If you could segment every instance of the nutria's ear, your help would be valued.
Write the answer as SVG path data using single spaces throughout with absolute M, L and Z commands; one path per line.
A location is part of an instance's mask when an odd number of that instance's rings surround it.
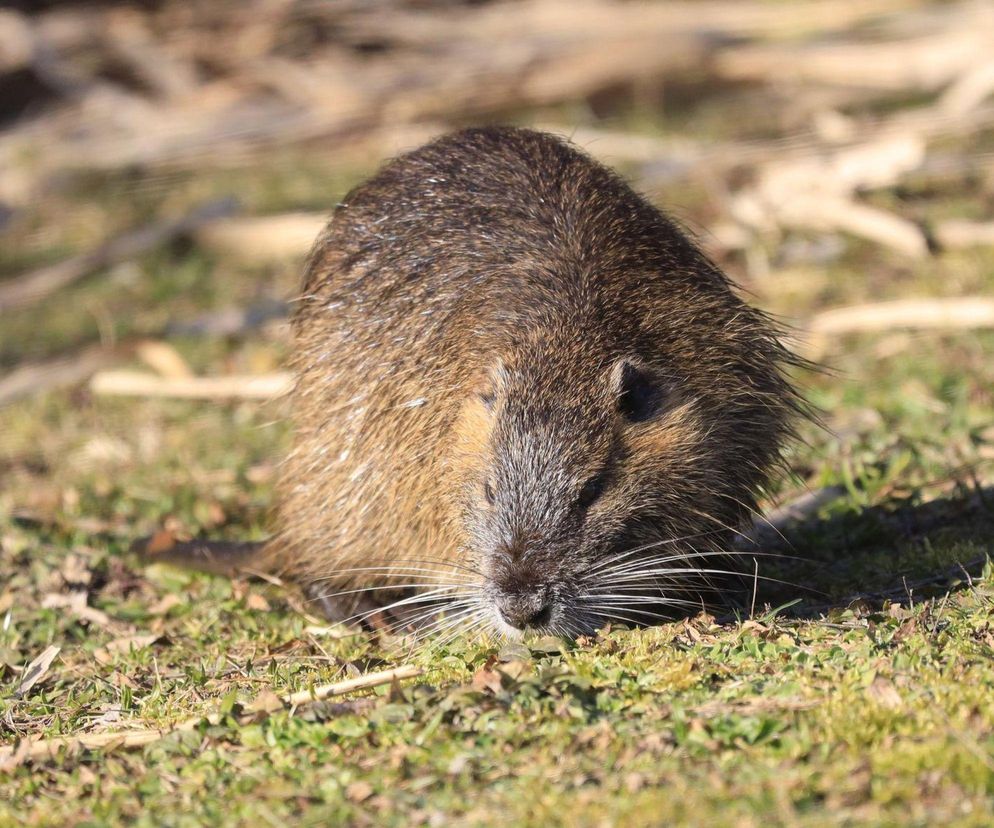
M 477 392 L 479 398 L 488 411 L 492 411 L 498 394 L 506 385 L 508 374 L 505 366 L 502 360 L 498 359 L 485 376 L 479 385 Z
M 612 369 L 611 380 L 619 413 L 629 422 L 641 422 L 652 418 L 661 408 L 664 394 L 661 385 L 651 371 L 636 360 L 629 358 L 625 358 L 618 361 Z

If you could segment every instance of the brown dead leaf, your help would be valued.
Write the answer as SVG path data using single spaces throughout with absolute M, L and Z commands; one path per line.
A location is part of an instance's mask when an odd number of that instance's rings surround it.
M 882 706 L 891 709 L 896 709 L 903 706 L 903 699 L 894 684 L 890 680 L 878 675 L 867 688 L 867 695 Z
M 176 543 L 176 536 L 169 530 L 163 529 L 158 531 L 150 538 L 145 546 L 144 553 L 147 556 L 154 556 L 162 554 L 168 551 L 174 547 Z
M 161 635 L 152 633 L 126 636 L 113 640 L 103 647 L 98 649 L 94 653 L 94 657 L 100 664 L 107 664 L 113 661 L 113 656 L 130 652 L 151 645 L 160 639 Z
M 499 672 L 510 678 L 515 680 L 519 678 L 531 669 L 531 662 L 522 660 L 512 660 L 500 665 Z
M 46 674 L 61 648 L 55 645 L 50 645 L 38 656 L 26 666 L 19 685 L 15 693 L 15 698 L 23 698 Z
M 192 370 L 173 345 L 159 340 L 149 340 L 139 344 L 136 349 L 137 356 L 148 366 L 161 376 L 169 378 L 185 378 L 194 376 Z
M 248 712 L 258 713 L 271 712 L 281 709 L 284 705 L 283 701 L 279 695 L 269 689 L 260 692 L 246 708 Z
M 896 643 L 902 642 L 911 636 L 916 632 L 917 626 L 916 619 L 912 616 L 903 621 L 894 634 L 892 640 Z
M 135 681 L 125 674 L 119 671 L 114 671 L 110 678 L 111 684 L 117 688 L 122 689 L 126 687 L 133 690 L 138 689 L 138 685 Z
M 256 592 L 251 592 L 246 596 L 245 603 L 246 607 L 251 610 L 264 612 L 268 612 L 271 608 L 269 603 L 264 596 Z
M 108 615 L 102 611 L 88 605 L 88 594 L 84 591 L 74 591 L 67 594 L 51 593 L 45 595 L 42 601 L 42 608 L 66 608 L 78 618 L 103 628 L 108 629 L 113 628 L 114 624 Z
M 106 709 L 103 713 L 91 722 L 91 727 L 96 730 L 104 728 L 110 725 L 118 724 L 121 720 L 122 708 L 118 705 L 112 705 Z
M 150 606 L 148 610 L 151 615 L 156 616 L 164 616 L 173 608 L 182 604 L 181 599 L 174 593 L 169 593 L 161 599 Z
M 370 798 L 375 790 L 370 783 L 363 781 L 357 781 L 350 784 L 346 789 L 346 796 L 351 802 L 360 803 Z
M 757 621 L 750 619 L 742 623 L 740 627 L 740 634 L 749 631 L 753 631 L 761 636 L 768 632 L 769 632 L 769 627 Z
M 90 584 L 92 578 L 92 574 L 88 568 L 86 560 L 81 556 L 74 553 L 66 554 L 59 572 L 65 584 L 76 587 L 84 587 Z
M 711 701 L 693 708 L 693 712 L 706 717 L 734 713 L 744 715 L 751 715 L 765 713 L 803 711 L 817 707 L 820 702 L 810 699 L 799 698 L 755 697 L 724 702 L 719 700 Z
M 485 667 L 478 670 L 474 675 L 471 684 L 473 689 L 482 692 L 488 690 L 495 694 L 499 693 L 502 689 L 501 674 L 498 672 Z
M 646 781 L 644 775 L 636 772 L 632 772 L 625 775 L 624 780 L 624 786 L 629 793 L 636 793 L 644 787 Z

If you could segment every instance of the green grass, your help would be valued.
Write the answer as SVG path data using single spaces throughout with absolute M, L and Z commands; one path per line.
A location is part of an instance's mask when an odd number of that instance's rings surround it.
M 806 486 L 843 484 L 847 494 L 791 534 L 796 558 L 764 563 L 761 574 L 790 582 L 760 588 L 751 620 L 698 618 L 646 630 L 612 630 L 576 643 L 463 640 L 413 652 L 405 641 L 358 634 L 323 636 L 294 591 L 142 566 L 127 551 L 130 540 L 159 528 L 237 538 L 265 536 L 274 470 L 289 437 L 280 404 L 216 404 L 95 397 L 83 390 L 49 393 L 0 410 L 0 744 L 33 737 L 162 727 L 222 709 L 225 720 L 136 749 L 73 751 L 0 774 L 0 824 L 386 824 L 658 825 L 991 824 L 994 813 L 994 582 L 976 566 L 971 580 L 915 589 L 903 606 L 846 607 L 853 593 L 898 587 L 991 554 L 994 537 L 994 435 L 994 334 L 967 332 L 953 336 L 893 334 L 834 342 L 827 373 L 799 378 L 829 428 L 809 427 L 789 457 L 795 478 L 781 481 L 774 495 L 784 498 Z M 248 269 L 178 246 L 92 278 L 37 307 L 2 318 L 0 365 L 6 368 L 109 337 L 159 331 L 168 320 L 292 291 L 298 266 Z M 1 272 L 56 258 L 161 210 L 234 191 L 250 213 L 331 205 L 362 171 L 329 169 L 312 160 L 284 159 L 269 168 L 155 180 L 81 180 L 9 229 Z M 748 282 L 753 302 L 797 322 L 829 305 L 913 295 L 990 294 L 994 288 L 994 253 L 948 253 L 915 265 L 848 239 L 842 258 L 825 266 L 797 265 Z M 264 691 L 289 692 L 406 661 L 425 669 L 418 680 L 240 725 L 237 711 Z M 179 340 L 173 344 L 198 372 L 271 370 L 284 358 L 284 338 L 271 327 L 240 341 Z M 941 193 L 915 208 L 929 217 L 976 213 L 981 195 Z M 16 695 L 24 667 L 50 644 L 61 648 L 49 671 L 22 699 Z M 796 600 L 828 608 L 812 620 L 769 609 Z M 681 210 L 707 212 L 700 194 L 680 192 Z M 65 605 L 73 592 L 85 592 L 87 611 Z

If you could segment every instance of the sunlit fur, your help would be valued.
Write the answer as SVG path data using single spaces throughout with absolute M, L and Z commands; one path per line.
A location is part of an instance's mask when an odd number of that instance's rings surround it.
M 366 611 L 394 600 L 443 634 L 465 624 L 511 632 L 494 609 L 501 583 L 547 586 L 555 602 L 545 630 L 575 636 L 615 619 L 645 624 L 699 606 L 726 560 L 730 532 L 743 523 L 776 462 L 799 405 L 781 370 L 791 360 L 768 320 L 734 295 L 727 280 L 671 222 L 612 173 L 560 139 L 525 130 L 487 128 L 457 132 L 396 160 L 347 196 L 314 248 L 293 324 L 295 445 L 283 468 L 277 533 L 267 551 L 274 569 L 316 586 L 316 593 L 373 598 Z M 632 423 L 619 411 L 619 378 L 634 364 L 659 392 L 653 415 Z M 577 508 L 578 491 L 597 474 L 604 475 L 603 494 L 585 510 Z

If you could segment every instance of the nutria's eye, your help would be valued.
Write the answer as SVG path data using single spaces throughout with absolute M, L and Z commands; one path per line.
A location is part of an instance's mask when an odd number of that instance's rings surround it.
M 492 411 L 496 397 L 495 391 L 491 390 L 479 392 L 479 399 L 488 411 Z
M 621 365 L 618 380 L 618 410 L 629 422 L 640 422 L 651 418 L 659 408 L 661 392 L 649 373 L 626 361 Z
M 600 497 L 604 490 L 605 486 L 605 480 L 602 474 L 592 478 L 586 482 L 580 491 L 578 498 L 578 503 L 581 509 L 587 509 Z
M 484 483 L 483 490 L 484 497 L 487 503 L 493 506 L 494 500 L 494 492 L 493 487 L 490 481 L 486 480 Z

